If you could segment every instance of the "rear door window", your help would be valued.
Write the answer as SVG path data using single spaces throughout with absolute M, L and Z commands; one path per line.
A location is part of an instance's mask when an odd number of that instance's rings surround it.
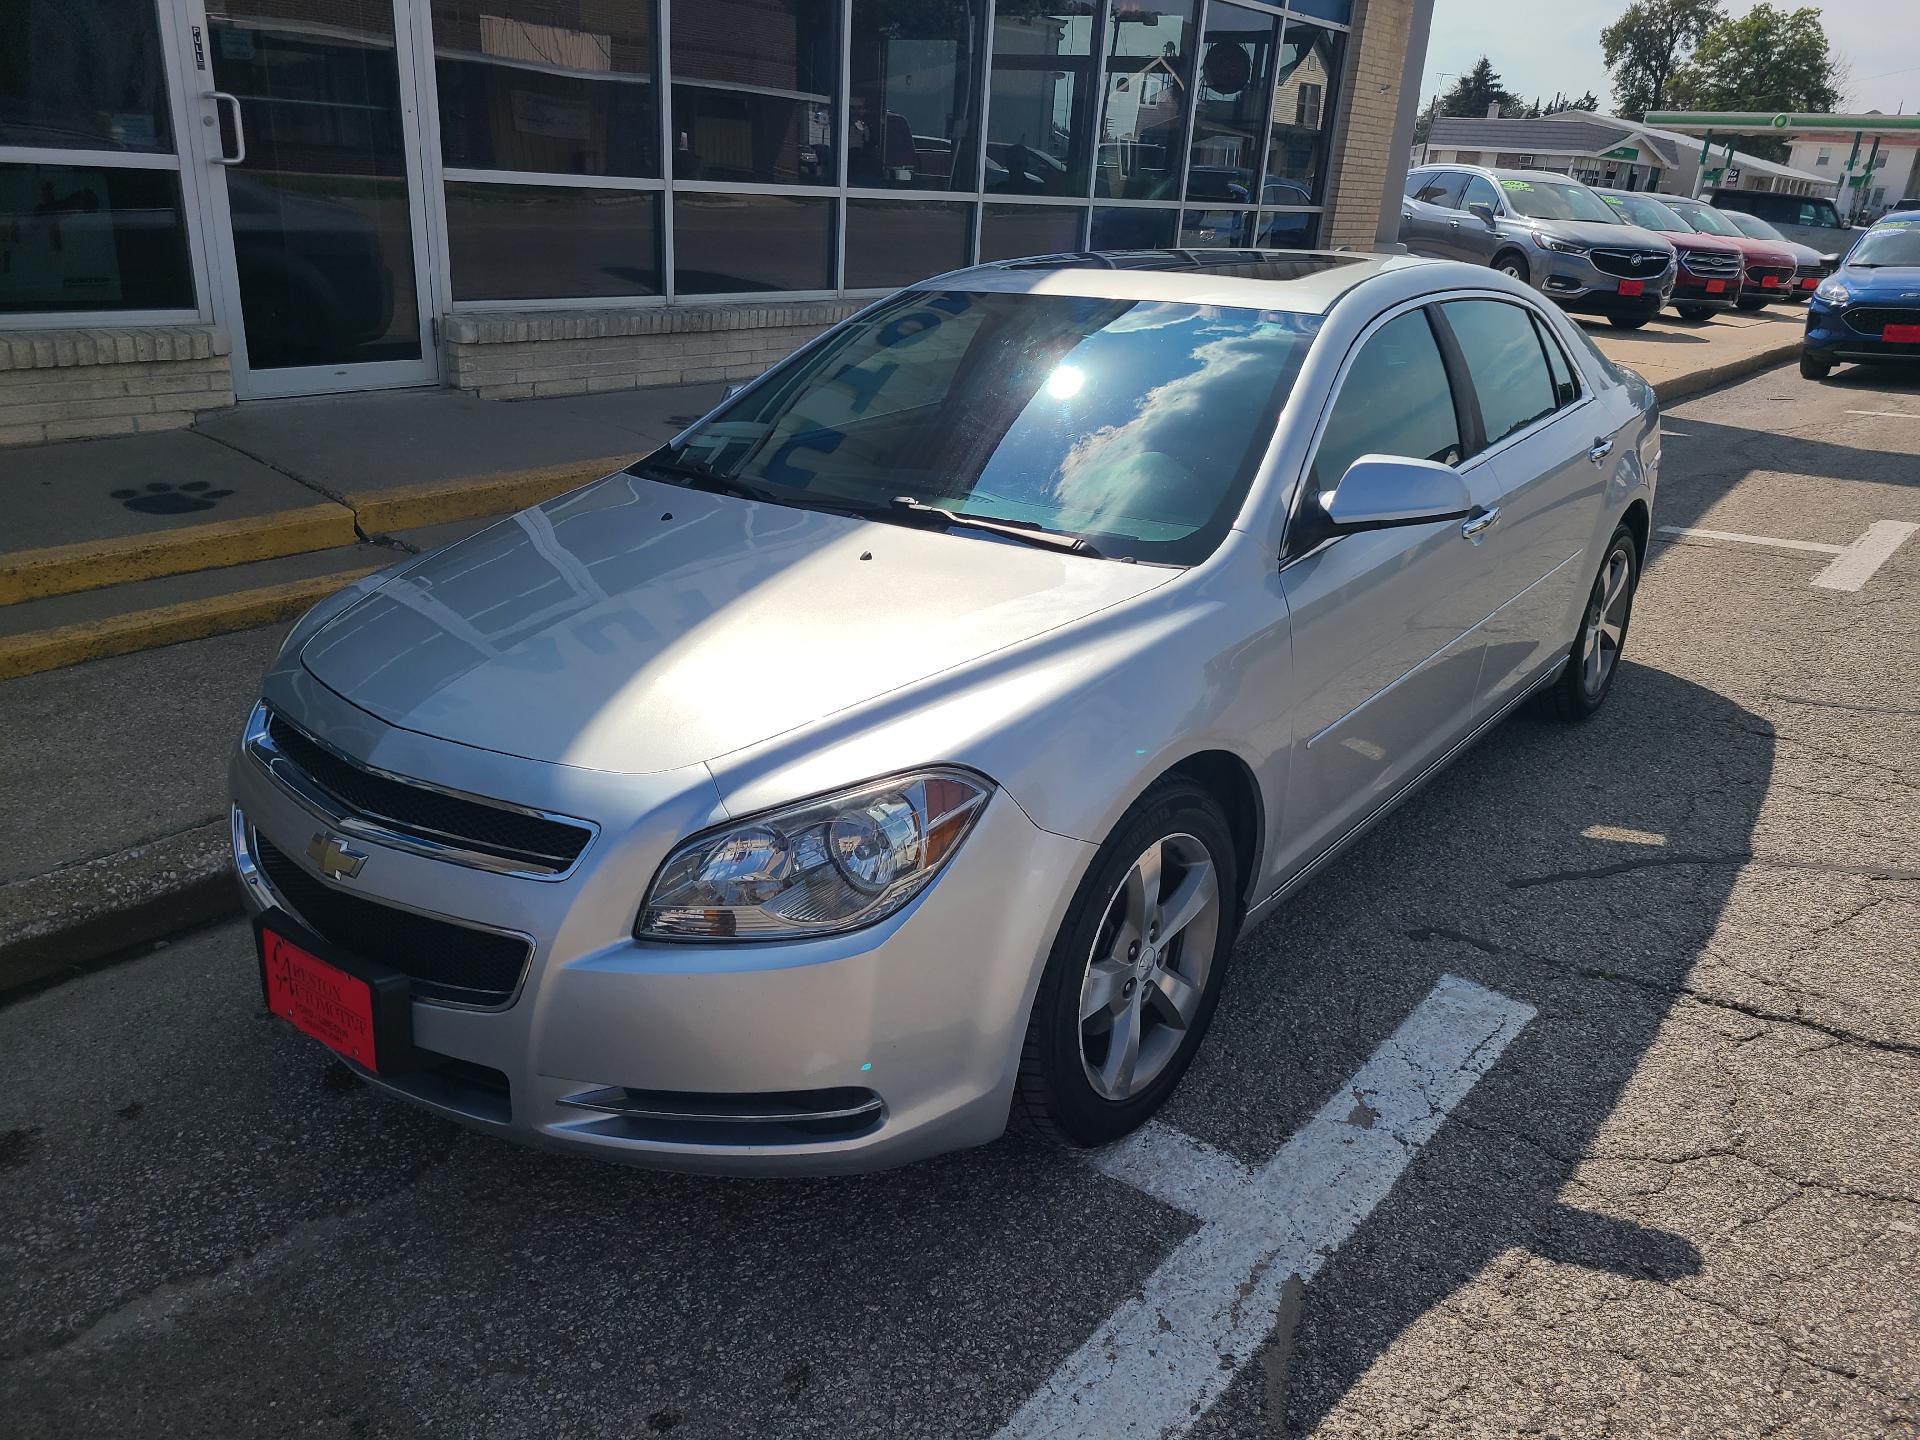
M 1460 209 L 1461 194 L 1466 182 L 1466 176 L 1459 172 L 1446 172 L 1442 171 L 1423 177 L 1422 184 L 1412 198 L 1424 203 L 1447 209 Z
M 1310 472 L 1312 492 L 1336 488 L 1349 466 L 1363 455 L 1378 454 L 1457 464 L 1464 453 L 1451 387 L 1441 353 L 1425 311 L 1414 309 L 1387 322 L 1364 342 L 1349 367 L 1327 421 Z
M 1529 312 L 1518 305 L 1493 300 L 1469 300 L 1444 303 L 1441 310 L 1459 345 L 1479 404 L 1487 446 L 1493 446 L 1560 408 L 1555 382 Z

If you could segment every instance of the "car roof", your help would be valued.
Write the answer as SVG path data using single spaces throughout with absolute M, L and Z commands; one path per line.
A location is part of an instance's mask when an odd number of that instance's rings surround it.
M 1070 252 L 995 261 L 934 277 L 914 287 L 1021 293 L 1065 294 L 1101 298 L 1161 300 L 1322 314 L 1349 291 L 1377 275 L 1440 263 L 1409 256 L 1362 252 L 1258 249 L 1149 249 L 1143 250 Z
M 1577 185 L 1585 184 L 1566 173 L 1529 169 L 1506 168 L 1455 162 L 1432 162 L 1414 168 L 1409 173 L 1422 170 L 1439 170 L 1473 172 L 1498 178 Z

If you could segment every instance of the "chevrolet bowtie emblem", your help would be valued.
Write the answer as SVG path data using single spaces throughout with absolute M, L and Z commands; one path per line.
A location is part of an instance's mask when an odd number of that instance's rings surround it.
M 335 879 L 352 879 L 359 874 L 367 858 L 365 854 L 352 849 L 338 837 L 327 833 L 316 833 L 310 841 L 306 851 L 309 858 L 323 874 Z

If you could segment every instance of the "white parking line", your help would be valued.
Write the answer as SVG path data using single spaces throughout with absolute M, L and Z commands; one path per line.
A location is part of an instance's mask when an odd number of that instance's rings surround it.
M 1913 533 L 1920 530 L 1920 524 L 1897 521 L 1875 521 L 1854 541 L 1846 546 L 1693 527 L 1660 526 L 1660 534 L 1827 554 L 1837 557 L 1809 581 L 1814 587 L 1849 592 L 1859 591 Z
M 1354 1076 L 1265 1166 L 1255 1170 L 1156 1123 L 1094 1158 L 1098 1168 L 1200 1218 L 1203 1222 L 1027 1401 L 999 1433 L 999 1437 L 1164 1437 L 1182 1434 L 1217 1400 L 1274 1326 L 1289 1281 L 1307 1282 L 1385 1197 L 1421 1147 L 1536 1013 L 1527 1005 L 1457 977 L 1445 976 Z
M 1872 411 L 1868 410 L 1846 410 L 1846 415 L 1885 418 L 1895 418 L 1920 420 L 1920 413 Z

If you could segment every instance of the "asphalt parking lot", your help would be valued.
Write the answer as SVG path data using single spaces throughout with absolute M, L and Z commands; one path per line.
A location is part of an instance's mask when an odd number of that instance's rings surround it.
M 704 1181 L 510 1149 L 371 1094 L 311 1043 L 263 1014 L 247 931 L 229 924 L 0 1009 L 0 1427 L 9 1435 L 959 1436 L 1159 1433 L 1205 1436 L 1915 1436 L 1920 1416 L 1920 536 L 1887 530 L 1920 522 L 1920 380 L 1847 371 L 1819 386 L 1782 367 L 1672 409 L 1653 548 L 1620 679 L 1604 713 L 1584 729 L 1512 719 L 1242 943 L 1212 1036 L 1156 1131 L 1160 1177 L 1011 1140 L 884 1176 L 797 1182 Z

